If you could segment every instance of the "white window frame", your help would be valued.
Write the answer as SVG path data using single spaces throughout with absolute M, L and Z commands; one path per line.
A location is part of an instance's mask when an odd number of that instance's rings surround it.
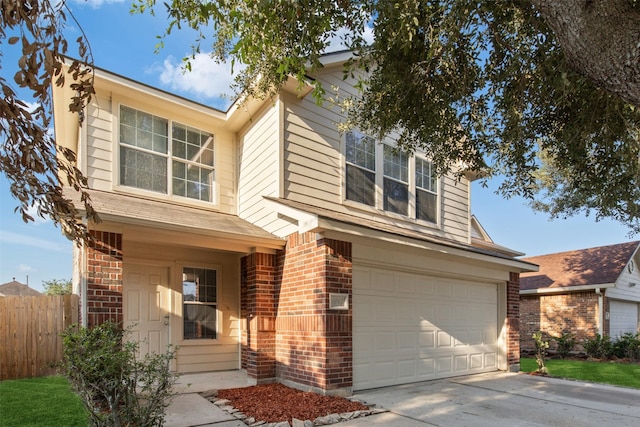
M 435 178 L 435 191 L 430 192 L 436 195 L 436 222 L 432 222 L 427 220 L 417 218 L 417 199 L 416 158 L 431 163 L 429 159 L 421 152 L 417 152 L 408 157 L 408 182 L 400 181 L 392 177 L 386 177 L 408 185 L 408 210 L 407 215 L 395 213 L 390 211 L 384 210 L 384 181 L 385 177 L 384 168 L 384 146 L 387 145 L 393 147 L 393 143 L 376 141 L 375 156 L 375 201 L 373 206 L 347 199 L 347 165 L 352 163 L 347 161 L 346 152 L 346 131 L 343 136 L 342 152 L 344 161 L 342 187 L 343 195 L 342 199 L 344 205 L 350 206 L 362 210 L 370 211 L 387 216 L 413 222 L 422 225 L 433 227 L 440 227 L 442 182 L 442 178 Z M 351 131 L 366 137 L 366 135 L 356 130 Z
M 174 120 L 160 114 L 152 113 L 149 109 L 133 106 L 129 103 L 117 103 L 117 110 L 114 114 L 114 121 L 115 149 L 113 155 L 114 160 L 113 183 L 114 190 L 126 193 L 136 194 L 163 200 L 170 200 L 186 204 L 215 209 L 219 208 L 218 169 L 218 154 L 216 145 L 216 134 L 209 130 L 188 123 L 183 120 Z M 167 163 L 166 183 L 168 192 L 164 193 L 132 186 L 121 184 L 121 150 L 122 146 L 144 152 L 148 152 L 165 158 Z M 121 110 L 123 107 L 138 111 L 167 121 L 168 126 L 167 135 L 167 153 L 153 152 L 127 144 L 121 144 L 120 125 Z M 195 164 L 199 167 L 204 167 L 210 169 L 213 176 L 211 183 L 211 200 L 207 201 L 173 194 L 173 161 Z M 173 155 L 173 147 L 172 132 L 174 124 L 178 124 L 186 128 L 190 128 L 212 135 L 213 166 L 193 162 Z
M 179 278 L 178 282 L 180 299 L 180 316 L 181 321 L 179 327 L 180 345 L 206 345 L 219 342 L 223 329 L 221 322 L 222 317 L 220 308 L 221 304 L 220 299 L 222 283 L 222 268 L 217 265 L 204 265 L 199 263 L 195 263 L 183 261 L 177 264 L 177 271 Z M 185 303 L 184 298 L 184 276 L 183 276 L 185 268 L 190 268 L 210 270 L 216 272 L 216 303 L 190 303 L 196 305 L 211 305 L 215 306 L 215 320 L 216 328 L 215 330 L 216 338 L 194 338 L 186 339 L 184 335 L 184 319 L 185 315 L 184 310 Z

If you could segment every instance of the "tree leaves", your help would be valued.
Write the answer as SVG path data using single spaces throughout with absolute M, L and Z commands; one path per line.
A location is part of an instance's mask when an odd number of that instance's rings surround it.
M 29 2 L 3 2 L 0 18 L 0 43 L 6 39 L 10 46 L 20 43 L 21 55 L 16 64 L 18 69 L 13 79 L 27 102 L 20 99 L 10 83 L 0 76 L 3 97 L 0 102 L 0 168 L 10 182 L 10 191 L 20 204 L 16 209 L 26 223 L 35 219 L 28 213 L 30 207 L 36 207 L 39 216 L 48 217 L 61 226 L 69 238 L 75 239 L 79 243 L 88 237 L 87 228 L 79 220 L 75 206 L 63 195 L 63 183 L 81 192 L 87 219 L 98 220 L 86 191 L 87 185 L 86 179 L 75 166 L 75 154 L 71 151 L 58 146 L 50 130 L 52 123 L 52 84 L 61 85 L 65 83 L 63 68 L 67 51 L 67 43 L 61 32 L 65 25 L 64 2 L 45 1 Z M 90 65 L 92 62 L 83 37 L 77 40 L 80 59 L 71 62 L 67 70 L 72 76 L 76 93 L 71 106 L 72 111 L 81 112 L 93 93 L 93 73 Z M 11 35 L 18 32 L 20 36 Z

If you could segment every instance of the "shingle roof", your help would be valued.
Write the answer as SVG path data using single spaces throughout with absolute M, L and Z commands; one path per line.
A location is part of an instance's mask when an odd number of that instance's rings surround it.
M 31 288 L 27 285 L 21 283 L 17 281 L 13 280 L 13 281 L 0 285 L 0 294 L 3 294 L 5 296 L 39 296 L 43 294 Z
M 635 241 L 624 243 L 572 251 L 522 258 L 526 261 L 540 265 L 539 272 L 523 273 L 520 277 L 520 290 L 532 290 L 546 288 L 569 288 L 577 286 L 601 285 L 614 283 L 618 278 L 638 247 L 640 242 Z

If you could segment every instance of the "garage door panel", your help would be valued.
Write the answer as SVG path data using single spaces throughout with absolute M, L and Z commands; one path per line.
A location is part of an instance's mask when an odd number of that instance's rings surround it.
M 491 371 L 497 369 L 497 285 L 475 283 L 372 268 L 354 267 L 353 310 L 354 363 L 354 390 L 448 377 L 461 374 Z M 362 282 L 370 279 L 375 285 Z M 412 289 L 416 290 L 412 295 L 406 292 Z
M 627 333 L 636 333 L 638 330 L 639 319 L 638 314 L 638 308 L 639 304 L 635 302 L 611 300 L 609 309 L 610 313 L 610 337 L 618 337 Z

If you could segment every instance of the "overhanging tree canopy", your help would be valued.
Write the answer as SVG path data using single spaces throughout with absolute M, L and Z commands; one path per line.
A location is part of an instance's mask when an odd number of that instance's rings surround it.
M 447 0 L 438 1 L 338 0 L 224 0 L 220 1 L 172 0 L 166 3 L 169 20 L 165 36 L 181 25 L 198 30 L 200 35 L 194 42 L 195 53 L 207 42 L 215 59 L 246 64 L 235 83 L 238 94 L 258 96 L 270 94 L 292 75 L 301 79 L 321 67 L 320 59 L 331 38 L 339 36 L 355 56 L 344 72 L 368 71 L 368 79 L 361 81 L 362 96 L 349 103 L 349 121 L 377 138 L 400 128 L 400 147 L 409 151 L 420 148 L 430 155 L 439 173 L 454 171 L 462 160 L 468 168 L 506 177 L 499 190 L 504 196 L 521 195 L 535 199 L 534 206 L 555 216 L 567 216 L 583 211 L 595 213 L 596 218 L 612 217 L 640 232 L 640 145 L 638 132 L 640 117 L 640 7 L 637 0 L 530 0 L 495 1 Z M 86 184 L 76 169 L 51 157 L 54 141 L 46 135 L 49 95 L 41 89 L 56 80 L 66 45 L 58 30 L 62 15 L 49 1 L 16 1 L 17 7 L 3 9 L 0 42 L 7 40 L 6 29 L 24 28 L 31 37 L 24 45 L 26 62 L 19 63 L 22 75 L 16 82 L 43 96 L 35 115 L 22 108 L 4 80 L 0 80 L 5 97 L 2 106 L 3 170 L 13 183 L 12 190 L 26 208 L 38 198 L 43 212 L 64 223 L 73 212 L 59 192 L 59 182 L 46 172 L 59 168 L 80 189 Z M 78 97 L 70 107 L 79 112 L 93 89 L 87 74 L 79 74 Z M 156 0 L 136 0 L 134 11 L 154 10 Z M 364 37 L 371 24 L 374 37 L 372 44 Z M 321 100 L 325 88 L 318 86 L 314 94 Z M 91 63 L 87 54 L 80 51 L 81 62 Z
M 345 46 L 353 51 L 356 59 L 347 66 L 346 74 L 362 68 L 370 73 L 360 83 L 362 97 L 349 103 L 349 122 L 380 138 L 400 128 L 399 146 L 408 151 L 425 150 L 440 173 L 451 172 L 458 164 L 506 177 L 498 190 L 505 196 L 521 195 L 535 200 L 533 206 L 554 216 L 569 216 L 582 211 L 595 213 L 596 218 L 612 217 L 630 226 L 633 231 L 640 232 L 640 112 L 640 6 L 636 0 L 577 0 L 485 1 L 459 0 L 425 1 L 294 0 L 197 2 L 186 0 L 174 0 L 166 5 L 170 21 L 165 36 L 177 27 L 187 26 L 201 32 L 193 51 L 199 51 L 202 43 L 210 41 L 213 56 L 220 61 L 237 61 L 247 65 L 236 80 L 238 93 L 253 95 L 268 93 L 281 86 L 290 74 L 301 79 L 321 66 L 319 59 L 331 39 L 341 34 Z M 137 11 L 153 8 L 156 0 L 139 0 Z M 369 45 L 365 39 L 365 29 L 371 24 L 375 40 Z M 315 94 L 320 100 L 325 88 L 317 87 Z

